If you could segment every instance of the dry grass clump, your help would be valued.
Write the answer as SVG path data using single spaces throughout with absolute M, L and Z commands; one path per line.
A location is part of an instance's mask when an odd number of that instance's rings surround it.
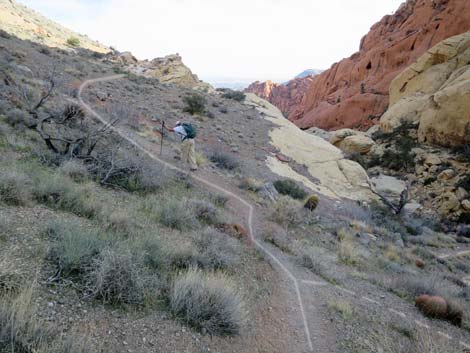
M 231 282 L 223 275 L 205 274 L 197 270 L 192 269 L 176 278 L 170 293 L 170 307 L 173 314 L 184 322 L 193 327 L 209 334 L 233 335 L 238 333 L 243 325 L 245 320 L 245 311 L 243 302 L 240 296 L 234 288 Z
M 340 314 L 343 319 L 346 320 L 351 320 L 353 317 L 354 312 L 349 302 L 347 302 L 343 300 L 332 300 L 328 302 L 328 308 Z
M 301 212 L 302 208 L 300 204 L 296 201 L 287 196 L 282 196 L 277 202 L 272 205 L 270 212 L 270 219 L 279 224 L 287 228 L 292 227 L 298 226 L 302 220 L 302 216 Z
M 130 251 L 123 249 L 106 249 L 101 252 L 99 257 L 94 260 L 93 269 L 89 275 L 89 279 L 88 290 L 94 298 L 101 300 L 105 303 L 114 304 L 139 304 L 143 302 L 144 294 L 144 288 L 149 283 L 145 283 L 143 275 Z
M 385 252 L 385 258 L 391 261 L 397 262 L 401 260 L 398 250 L 396 246 L 392 244 L 389 244 L 386 249 Z
M 431 296 L 438 295 L 440 291 L 439 286 L 440 279 L 436 277 L 430 276 L 425 276 L 409 275 L 407 276 L 400 276 L 395 279 L 392 283 L 390 287 L 391 290 L 396 293 L 400 296 L 408 299 L 413 302 L 418 296 L 426 294 Z
M 313 253 L 307 251 L 303 251 L 301 255 L 298 256 L 298 261 L 301 265 L 328 282 L 336 285 L 339 281 L 334 270 L 331 270 L 326 263 L 319 258 Z
M 350 238 L 346 238 L 339 242 L 338 255 L 338 260 L 342 263 L 347 265 L 356 266 L 361 264 L 362 262 L 356 243 Z
M 0 172 L 0 200 L 5 203 L 10 205 L 19 206 L 27 205 L 31 198 L 31 181 L 29 177 L 23 173 L 19 172 L 15 170 L 4 170 Z

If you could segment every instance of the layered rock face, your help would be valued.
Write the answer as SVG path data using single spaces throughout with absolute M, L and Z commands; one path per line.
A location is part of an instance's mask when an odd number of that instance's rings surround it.
M 286 84 L 278 84 L 271 81 L 261 82 L 257 81 L 253 83 L 247 88 L 245 90 L 246 93 L 255 93 L 257 96 L 266 100 L 280 109 L 285 116 L 289 116 L 294 111 L 299 108 L 300 104 L 303 102 L 305 95 L 313 80 L 313 76 L 309 76 L 305 77 L 301 77 L 293 79 Z
M 333 65 L 330 69 L 315 77 L 300 105 L 289 114 L 289 119 L 302 129 L 316 126 L 327 130 L 347 127 L 365 130 L 377 122 L 388 106 L 388 92 L 391 81 L 408 66 L 433 46 L 446 38 L 470 30 L 470 0 L 408 0 L 392 15 L 386 16 L 371 28 L 370 32 L 362 39 L 359 52 Z
M 418 137 L 421 142 L 450 146 L 470 144 L 470 31 L 443 41 L 428 51 L 416 62 L 395 78 L 390 87 L 390 109 L 382 116 L 381 125 L 382 130 L 389 132 L 406 122 L 418 125 Z

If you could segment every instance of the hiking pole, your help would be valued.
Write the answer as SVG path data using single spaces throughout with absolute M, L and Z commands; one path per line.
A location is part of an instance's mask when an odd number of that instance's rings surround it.
M 163 146 L 164 132 L 165 123 L 163 119 L 162 121 L 161 134 L 161 144 L 160 155 L 162 155 Z

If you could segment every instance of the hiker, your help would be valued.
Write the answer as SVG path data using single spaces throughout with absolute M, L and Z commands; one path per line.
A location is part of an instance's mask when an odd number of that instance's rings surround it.
M 184 162 L 189 164 L 191 171 L 195 171 L 198 169 L 197 167 L 195 149 L 195 142 L 196 132 L 195 128 L 192 124 L 186 123 L 182 123 L 179 121 L 177 121 L 174 128 L 166 128 L 169 132 L 173 132 L 179 136 L 182 142 L 181 147 L 181 157 Z

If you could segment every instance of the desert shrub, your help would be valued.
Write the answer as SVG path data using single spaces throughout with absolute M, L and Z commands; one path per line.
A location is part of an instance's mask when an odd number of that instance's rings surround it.
M 146 284 L 142 273 L 130 252 L 122 249 L 108 249 L 102 251 L 99 257 L 94 260 L 93 269 L 89 275 L 88 289 L 95 299 L 101 300 L 105 303 L 114 304 L 137 304 L 142 303 L 144 295 L 144 287 Z
M 51 50 L 46 47 L 41 47 L 39 50 L 40 53 L 48 56 L 51 54 Z
M 307 210 L 313 211 L 317 208 L 319 201 L 319 200 L 318 196 L 314 195 L 311 195 L 307 200 L 304 205 L 304 208 L 309 209 Z
M 228 197 L 222 194 L 211 194 L 211 197 L 210 197 L 214 204 L 219 207 L 225 207 L 229 199 Z
M 294 181 L 289 179 L 284 179 L 286 180 L 276 180 L 273 184 L 276 189 L 279 193 L 283 195 L 287 195 L 295 199 L 299 200 L 303 199 L 308 195 L 304 189 L 297 185 Z
M 192 269 L 175 279 L 170 296 L 170 307 L 173 314 L 187 324 L 199 330 L 203 330 L 209 334 L 233 335 L 238 333 L 244 322 L 245 318 L 245 312 L 243 303 L 241 298 L 234 289 L 233 285 L 224 277 L 220 275 L 204 274 L 197 270 Z
M 229 89 L 225 89 L 223 94 L 222 95 L 223 98 L 230 99 L 240 102 L 244 101 L 246 96 L 245 93 L 241 92 L 242 91 L 237 91 Z
M 151 233 L 147 233 L 142 235 L 131 240 L 129 244 L 134 256 L 139 259 L 142 265 L 147 268 L 153 270 L 163 270 L 166 261 L 168 257 L 165 251 L 165 244 L 157 234 Z
M 93 261 L 103 248 L 110 244 L 112 239 L 105 233 L 98 229 L 88 229 L 76 223 L 68 223 L 60 221 L 50 223 L 46 228 L 45 232 L 53 241 L 49 255 L 50 258 L 56 263 L 61 274 L 65 276 L 85 273 L 92 265 Z
M 224 107 L 220 107 L 219 109 L 219 113 L 220 112 L 224 114 L 227 114 L 228 113 L 228 109 L 227 108 L 223 106 Z
M 301 207 L 297 202 L 286 196 L 279 198 L 274 204 L 271 208 L 270 213 L 270 219 L 279 224 L 286 227 L 292 227 L 296 226 L 300 224 L 302 220 L 302 216 L 300 211 Z
M 101 212 L 102 205 L 90 196 L 85 189 L 79 187 L 69 178 L 59 174 L 40 173 L 34 177 L 36 177 L 35 185 L 33 190 L 33 194 L 36 200 L 52 208 L 67 211 L 83 217 L 92 218 Z
M 170 176 L 164 169 L 154 165 L 145 165 L 140 170 L 137 175 L 137 179 L 136 184 L 134 190 L 146 193 L 154 192 L 161 189 L 163 187 Z
M 239 186 L 241 189 L 256 192 L 262 187 L 262 183 L 257 180 L 253 178 L 247 177 L 246 177 L 242 179 Z
M 138 226 L 133 215 L 127 210 L 114 210 L 107 216 L 106 221 L 106 225 L 109 230 L 115 233 L 130 236 L 136 233 Z
M 185 243 L 181 244 L 171 245 L 167 244 L 162 248 L 163 260 L 163 264 L 164 268 L 168 271 L 172 271 L 193 268 L 205 268 L 207 261 L 198 250 L 192 243 Z
M 424 294 L 433 296 L 439 294 L 438 279 L 434 277 L 412 276 L 401 276 L 394 280 L 390 289 L 399 295 L 412 301 L 419 296 Z
M 410 133 L 417 127 L 410 123 L 402 123 L 400 126 L 390 133 L 379 132 L 374 135 L 374 139 L 388 143 L 394 146 L 394 149 L 386 149 L 381 159 L 380 164 L 385 167 L 394 170 L 400 171 L 402 170 L 410 172 L 414 170 L 415 163 L 414 159 L 415 155 L 411 150 L 416 146 L 416 142 Z
M 457 155 L 457 159 L 462 162 L 465 162 L 470 163 L 470 144 L 463 144 L 465 145 L 460 145 L 453 148 L 452 151 L 454 153 Z
M 162 224 L 168 227 L 180 230 L 188 229 L 194 227 L 197 223 L 195 215 L 190 207 L 188 207 L 188 202 L 184 200 L 180 200 L 173 197 L 169 197 L 169 198 L 162 200 L 160 204 L 157 206 L 156 215 L 158 221 Z
M 25 174 L 15 170 L 6 170 L 4 171 L 0 171 L 0 200 L 7 204 L 20 206 L 25 205 L 31 200 L 31 181 L 29 177 Z
M 78 182 L 86 180 L 88 176 L 88 170 L 86 166 L 81 162 L 76 160 L 71 159 L 66 161 L 60 166 L 60 171 L 65 175 L 69 177 Z
M 207 102 L 205 97 L 199 94 L 195 93 L 192 94 L 184 97 L 183 101 L 185 105 L 183 109 L 183 111 L 188 113 L 192 115 L 197 114 L 203 114 L 205 110 L 206 104 Z
M 216 164 L 216 166 L 222 169 L 231 170 L 238 169 L 240 166 L 239 160 L 234 156 L 230 154 L 220 151 L 213 151 L 210 155 L 209 157 L 210 161 Z
M 347 302 L 343 300 L 332 300 L 328 302 L 328 308 L 331 310 L 336 312 L 340 314 L 344 320 L 350 320 L 353 318 L 354 312 L 350 304 L 350 303 Z
M 80 42 L 79 38 L 75 37 L 70 37 L 68 38 L 66 43 L 71 47 L 76 47 L 80 46 Z
M 219 219 L 219 214 L 217 209 L 211 202 L 203 200 L 189 200 L 188 205 L 198 220 L 207 224 L 216 224 Z
M 223 233 L 221 233 L 211 229 L 208 229 L 194 236 L 194 241 L 201 256 L 204 261 L 204 268 L 217 269 L 230 269 L 238 264 L 240 250 L 238 242 L 234 239 Z

